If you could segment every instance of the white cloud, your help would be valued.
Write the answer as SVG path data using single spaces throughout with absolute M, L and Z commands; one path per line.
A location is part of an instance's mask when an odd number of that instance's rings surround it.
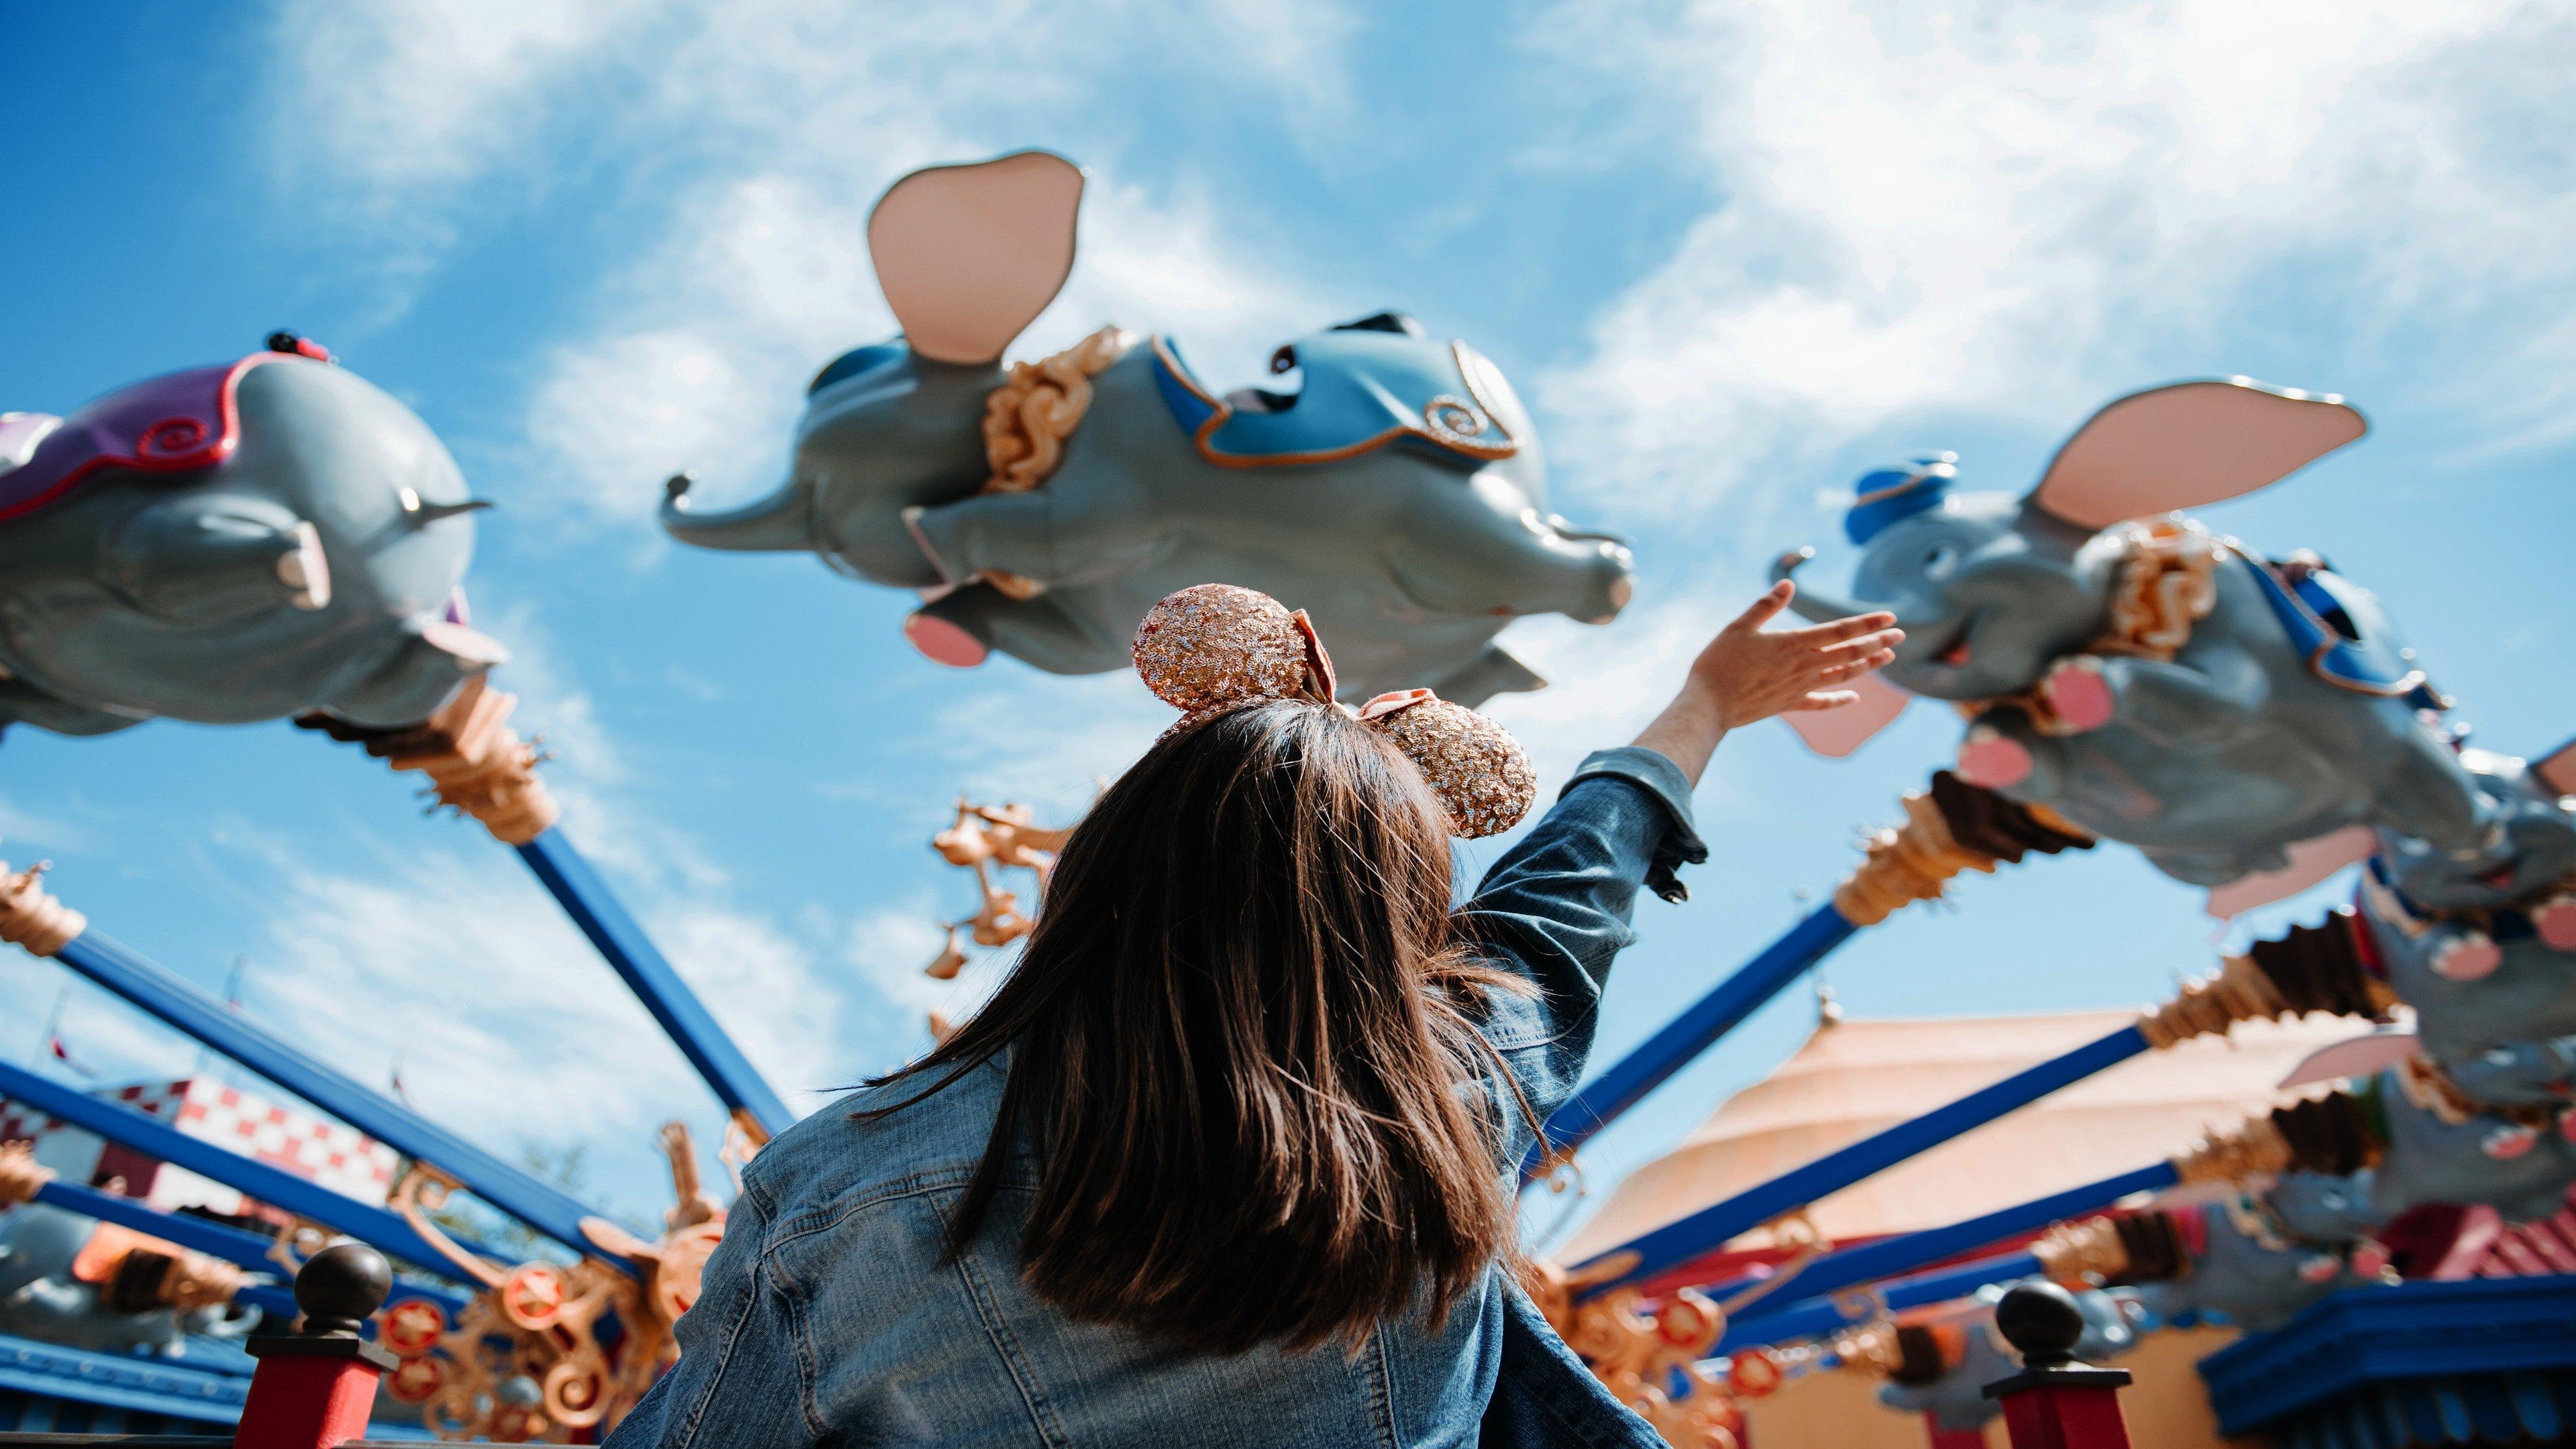
M 2564 358 L 2573 340 L 2545 330 L 2576 296 L 2576 261 L 2536 239 L 2567 234 L 2576 216 L 2564 147 L 2530 139 L 2576 125 L 2576 95 L 2552 80 L 2576 60 L 2576 27 L 2536 6 L 2306 3 L 2249 7 L 2218 0 L 2077 10 L 2005 0 L 1959 10 L 1766 3 L 1555 8 L 1532 31 L 1674 125 L 1680 163 L 1722 199 L 1678 237 L 1668 262 L 1627 289 L 1596 321 L 1587 358 L 1543 383 L 1565 451 L 1675 507 L 1700 506 L 1767 466 L 1799 463 L 1917 406 L 2066 420 L 2115 390 L 2143 382 L 2140 358 L 2175 341 L 2195 357 L 2220 324 L 2318 288 L 2320 334 L 2374 353 L 2401 312 L 2414 329 L 2493 325 L 2498 296 L 2529 312 L 2506 330 Z M 2487 411 L 2542 416 L 2497 383 L 2529 353 L 2506 347 L 2466 378 L 2407 378 Z M 2341 386 L 2349 379 L 2290 377 L 2284 383 Z

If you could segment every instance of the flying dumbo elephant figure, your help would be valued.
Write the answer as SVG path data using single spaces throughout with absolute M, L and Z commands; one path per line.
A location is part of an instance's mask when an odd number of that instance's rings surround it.
M 1632 560 L 1617 539 L 1575 530 L 1546 511 L 1542 453 L 1528 414 L 1496 366 L 1463 343 L 1432 340 L 1411 319 L 1389 312 L 1337 326 L 1278 349 L 1271 367 L 1296 383 L 1218 393 L 1198 380 L 1172 341 L 1105 328 L 1057 357 L 1003 368 L 1003 350 L 1052 300 L 1070 271 L 1083 173 L 1056 155 L 1025 151 L 986 162 L 919 170 L 894 183 L 872 212 L 867 236 L 879 281 L 903 334 L 840 356 L 811 383 L 787 481 L 768 497 L 725 512 L 693 508 L 687 474 L 672 479 L 660 517 L 679 541 L 715 549 L 816 552 L 837 569 L 926 596 L 905 633 L 933 661 L 971 667 L 996 650 L 1059 674 L 1126 669 L 1134 628 L 1156 600 L 1191 584 L 1221 581 L 1300 601 L 1332 644 L 1342 684 L 1354 696 L 1423 685 L 1462 705 L 1544 682 L 1493 642 L 1514 616 L 1550 612 L 1606 623 L 1631 597 Z
M 18 722 L 69 735 L 100 735 L 159 716 L 210 723 L 249 723 L 323 709 L 355 723 L 392 726 L 420 721 L 466 677 L 500 660 L 501 648 L 464 624 L 459 584 L 472 546 L 474 508 L 453 459 L 420 417 L 304 340 L 278 333 L 267 349 L 232 363 L 167 374 L 110 393 L 65 416 L 0 413 L 0 729 Z
M 2382 1072 L 2369 1088 L 2383 1119 L 2384 1151 L 2371 1175 L 2370 1210 L 2383 1222 L 2427 1203 L 2486 1204 L 2509 1222 L 2533 1221 L 2555 1215 L 2576 1183 L 2576 1142 L 2568 1135 L 2576 1119 L 2564 1101 L 2519 1107 L 2478 1104 L 2441 1076 L 2405 1063 Z
M 127 1352 L 139 1349 L 170 1356 L 182 1354 L 188 1333 L 231 1336 L 249 1325 L 229 1323 L 221 1302 L 198 1302 L 197 1255 L 161 1251 L 137 1235 L 46 1204 L 23 1204 L 0 1214 L 0 1333 L 80 1349 Z M 203 1282 L 231 1281 L 239 1275 L 205 1275 Z
M 1849 598 L 1802 586 L 1794 607 L 1813 620 L 1892 608 L 1907 636 L 1881 677 L 1908 692 L 1956 702 L 1973 717 L 1960 756 L 1961 776 L 2135 846 L 2168 875 L 2208 887 L 2290 867 L 2287 846 L 2339 834 L 2379 825 L 2455 855 L 2488 842 L 2488 810 L 2445 738 L 2419 720 L 2417 710 L 2440 705 L 2375 599 L 2312 558 L 2272 563 L 2172 512 L 2250 493 L 2364 434 L 2364 418 L 2338 398 L 2271 389 L 2237 379 L 2175 383 L 2112 401 L 2073 434 L 2028 495 L 1954 494 L 1955 460 L 1945 454 L 1864 478 L 1845 531 L 1863 549 Z M 1811 552 L 1801 549 L 1775 564 L 1775 578 L 1792 574 Z
M 2278 1328 L 2309 1306 L 2342 1289 L 2376 1285 L 2390 1280 L 2388 1251 L 2371 1236 L 2383 1220 L 2373 1208 L 2369 1172 L 2348 1176 L 2286 1172 L 2267 1190 L 2175 1210 L 2185 1221 L 2191 1261 L 2187 1272 L 2140 1287 L 2139 1298 L 2153 1312 L 2168 1319 L 2189 1312 L 2216 1313 L 2250 1332 Z
M 1923 1413 L 1942 1431 L 1965 1434 L 1978 1431 L 2003 1411 L 2000 1401 L 1985 1396 L 1984 1389 L 2023 1368 L 2017 1354 L 2001 1342 L 1991 1323 L 1992 1308 L 2016 1283 L 1998 1283 L 1980 1289 L 1969 1299 L 1981 1313 L 1936 1327 L 1925 1326 L 1927 1352 L 1908 1354 L 1905 1362 L 1877 1392 L 1879 1403 L 1898 1412 Z M 2098 1366 L 2137 1347 L 2138 1327 L 2131 1317 L 2135 1296 L 2130 1290 L 2085 1289 L 2072 1294 L 2086 1326 L 2072 1351 L 2079 1362 Z
M 2535 764 L 2478 750 L 2463 750 L 2460 757 L 2488 801 L 2497 826 L 2488 848 L 2462 859 L 2393 832 L 2382 832 L 2381 850 L 2367 866 L 2359 894 L 2360 913 L 2389 984 L 2414 1009 L 2425 1049 L 2439 1059 L 2474 1056 L 2499 1045 L 2576 1034 L 2576 817 L 2566 793 L 2576 782 L 2576 745 Z

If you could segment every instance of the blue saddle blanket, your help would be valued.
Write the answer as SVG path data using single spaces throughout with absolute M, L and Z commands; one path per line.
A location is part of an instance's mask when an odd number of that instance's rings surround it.
M 2327 682 L 2365 694 L 2405 699 L 2421 708 L 2443 708 L 2445 702 L 2428 685 L 2424 674 L 2385 640 L 2352 637 L 2333 620 L 2355 618 L 2355 602 L 2343 596 L 2352 586 L 2327 569 L 2308 567 L 2287 569 L 2254 561 L 2252 569 L 2273 612 L 2315 675 Z
M 1529 428 L 1525 413 L 1497 367 L 1464 343 L 1439 341 L 1392 331 L 1335 328 L 1282 348 L 1273 368 L 1299 370 L 1303 384 L 1296 393 L 1213 393 L 1194 377 L 1169 338 L 1154 338 L 1155 382 L 1172 417 L 1206 460 L 1228 467 L 1279 466 L 1336 461 L 1393 444 L 1429 450 L 1467 466 L 1516 454 Z

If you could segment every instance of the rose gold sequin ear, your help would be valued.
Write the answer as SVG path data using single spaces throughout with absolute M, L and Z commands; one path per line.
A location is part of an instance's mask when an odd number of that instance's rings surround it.
M 1481 713 L 1438 698 L 1429 691 L 1416 689 L 1377 697 L 1361 707 L 1359 717 L 1390 740 L 1417 766 L 1446 812 L 1451 833 L 1462 838 L 1481 838 L 1509 830 L 1524 817 L 1536 798 L 1536 777 L 1523 750 L 1509 733 Z
M 1190 716 L 1258 701 L 1296 698 L 1306 693 L 1313 636 L 1288 609 L 1259 591 L 1224 584 L 1201 584 L 1166 596 L 1148 612 L 1135 634 L 1131 653 L 1140 676 L 1154 694 Z

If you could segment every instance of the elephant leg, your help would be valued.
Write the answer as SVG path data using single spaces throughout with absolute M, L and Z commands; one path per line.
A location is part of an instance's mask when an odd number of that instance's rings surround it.
M 2410 725 L 2406 727 L 2398 757 L 2380 783 L 2378 794 L 2381 820 L 2397 832 L 2418 838 L 2460 860 L 2503 849 L 2489 804 L 2449 746 L 2434 738 L 2429 731 Z
M 906 510 L 904 521 L 945 580 L 958 584 L 992 573 L 1016 575 L 1048 586 L 1097 582 L 1124 574 L 1156 557 L 1167 541 L 1141 506 L 1112 519 L 1112 510 L 1069 503 L 1060 488 L 1043 487 L 1025 492 L 982 494 L 949 504 Z
M 1392 558 L 1399 586 L 1412 599 L 1434 613 L 1449 615 L 1518 615 L 1558 612 L 1588 623 L 1607 623 L 1625 607 L 1633 592 L 1633 560 L 1626 546 L 1608 539 L 1567 537 L 1530 510 L 1509 514 L 1443 488 L 1439 496 L 1452 506 L 1410 509 L 1408 536 L 1423 543 L 1400 551 Z
M 935 662 L 961 668 L 977 666 L 996 649 L 1039 669 L 1060 674 L 1104 673 L 1126 665 L 1130 659 L 1123 645 L 1103 645 L 1048 597 L 1015 599 L 986 584 L 970 584 L 931 601 L 907 618 L 903 631 L 916 648 Z
M 1488 644 L 1471 662 L 1430 685 L 1441 698 L 1473 709 L 1495 695 L 1512 692 L 1530 692 L 1545 688 L 1548 682 L 1500 646 Z

